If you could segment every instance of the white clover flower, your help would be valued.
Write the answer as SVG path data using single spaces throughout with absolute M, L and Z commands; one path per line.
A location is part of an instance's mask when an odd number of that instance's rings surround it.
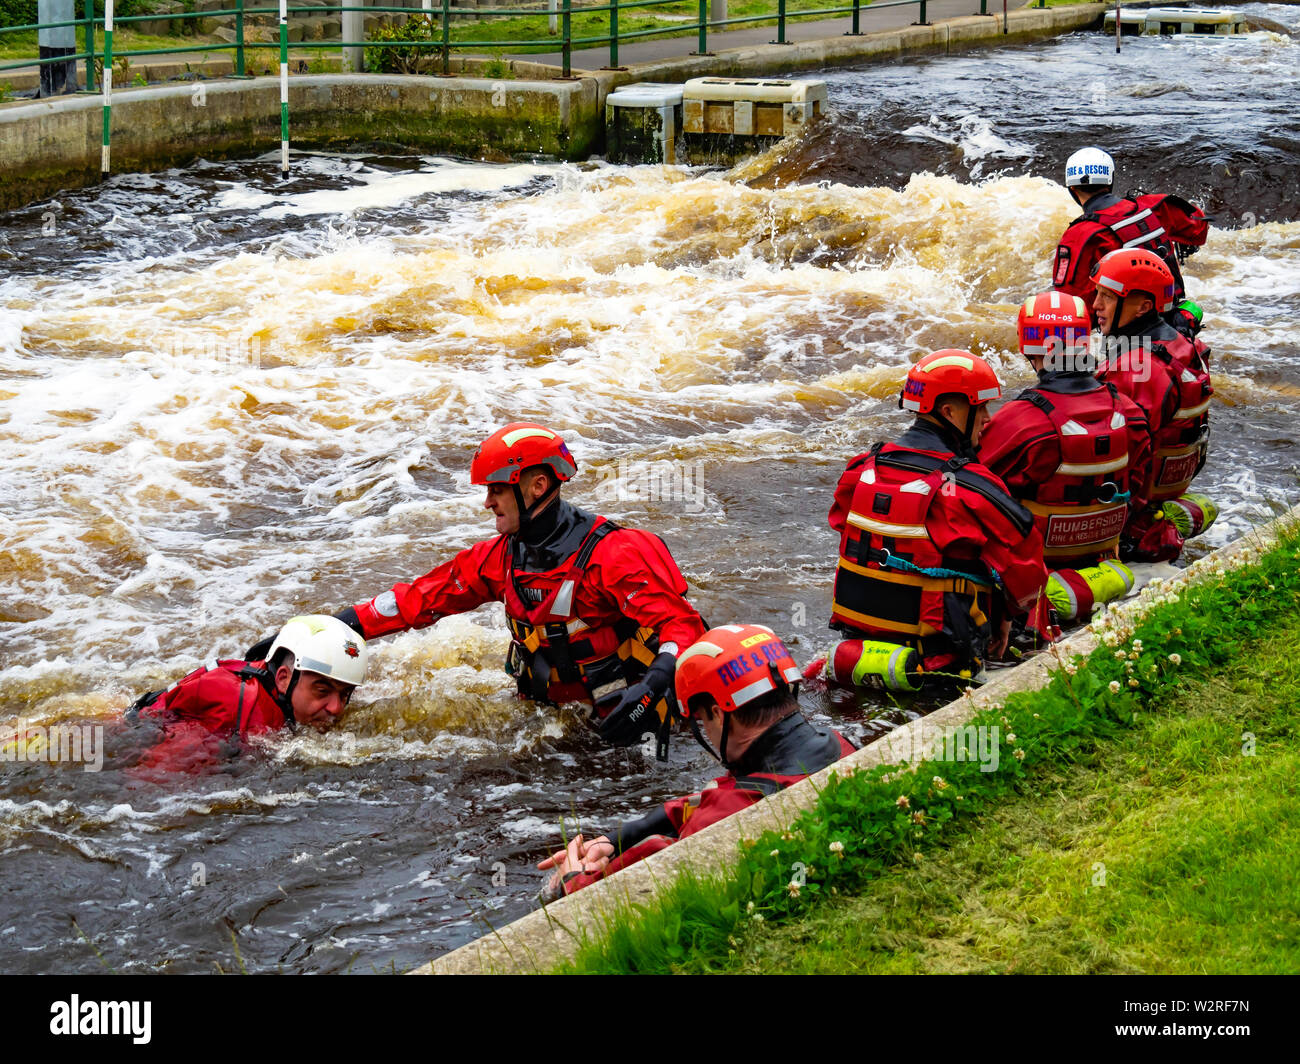
M 1128 680 L 1128 687 L 1135 689 L 1139 687 L 1139 682 L 1136 678 L 1132 678 Z
M 1176 653 L 1172 653 L 1167 657 L 1170 663 L 1176 666 L 1180 665 L 1182 660 L 1180 654 Z
M 1116 660 L 1125 660 L 1128 655 L 1123 649 L 1115 651 L 1114 656 Z
M 923 855 L 919 852 L 913 853 L 913 859 L 914 863 L 919 864 L 923 862 Z
M 774 849 L 770 852 L 770 856 L 775 857 L 780 857 L 780 849 Z
M 1026 755 L 1024 750 L 1018 748 L 1013 752 L 1013 756 L 1019 761 L 1023 761 Z
M 1118 680 L 1112 680 L 1108 686 L 1111 693 L 1117 693 L 1121 690 L 1121 686 Z
M 798 898 L 800 895 L 800 884 L 796 881 L 792 880 L 787 885 L 787 890 L 791 898 Z
M 1007 741 L 1012 744 L 1016 744 L 1017 738 L 1014 733 L 1008 733 L 1006 736 Z
M 932 778 L 932 784 L 941 791 L 945 789 L 948 785 L 944 779 L 940 776 L 937 775 Z
M 896 805 L 900 808 L 905 809 L 910 808 L 910 801 L 907 795 L 900 795 L 896 801 Z
M 830 852 L 838 856 L 843 854 L 844 846 L 841 841 L 836 840 L 829 844 L 829 848 Z
M 755 905 L 753 901 L 748 902 L 746 910 L 747 914 L 753 914 L 755 909 Z

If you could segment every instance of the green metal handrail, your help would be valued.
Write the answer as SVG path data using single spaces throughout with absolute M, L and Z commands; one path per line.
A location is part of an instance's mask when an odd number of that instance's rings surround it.
M 235 15 L 235 40 L 228 43 L 116 50 L 105 18 L 94 18 L 93 0 L 83 0 L 83 18 L 65 21 L 0 28 L 0 41 L 7 34 L 80 26 L 84 38 L 82 51 L 45 59 L 33 58 L 0 63 L 0 72 L 54 63 L 85 62 L 86 91 L 96 91 L 96 61 L 101 61 L 110 74 L 103 87 L 103 173 L 109 173 L 111 118 L 111 70 L 115 61 L 144 56 L 233 51 L 235 77 L 245 76 L 245 54 L 248 49 L 276 49 L 280 52 L 283 169 L 288 170 L 287 19 L 290 14 L 309 14 L 315 17 L 347 13 L 398 14 L 427 19 L 430 31 L 440 28 L 440 39 L 419 40 L 295 41 L 297 48 L 411 48 L 441 55 L 443 74 L 449 73 L 451 50 L 491 49 L 554 46 L 552 41 L 536 39 L 496 41 L 450 40 L 450 25 L 453 14 L 483 14 L 482 8 L 458 8 L 449 0 L 440 0 L 439 10 L 339 5 L 324 7 L 287 6 L 281 22 L 279 5 L 250 7 L 242 0 L 232 0 L 233 6 L 217 10 L 113 17 L 112 25 L 157 21 L 179 22 Z M 562 27 L 559 43 L 562 57 L 562 77 L 570 78 L 573 46 L 609 44 L 609 67 L 617 67 L 619 42 L 691 31 L 698 32 L 698 54 L 708 54 L 708 29 L 776 20 L 779 43 L 786 43 L 786 23 L 792 19 L 826 15 L 852 15 L 852 34 L 859 34 L 861 0 L 838 6 L 787 12 L 787 0 L 775 0 L 776 12 L 710 21 L 707 0 L 698 0 L 698 20 L 659 28 L 620 31 L 619 11 L 684 4 L 690 0 L 619 0 L 577 9 L 584 14 L 609 12 L 609 31 L 606 35 L 574 37 L 572 24 L 573 0 L 560 0 L 559 10 L 490 8 L 494 16 L 556 16 Z M 279 25 L 278 41 L 247 41 L 244 20 L 252 15 L 274 15 Z M 918 5 L 918 23 L 925 25 L 927 0 L 882 0 L 872 8 Z M 96 30 L 104 35 L 103 57 L 96 55 Z M 980 14 L 987 13 L 987 0 L 980 0 Z
M 538 8 L 488 8 L 493 17 L 556 16 L 563 26 L 557 41 L 534 38 L 515 40 L 450 40 L 450 25 L 454 15 L 484 15 L 484 8 L 460 8 L 446 0 L 431 10 L 392 6 L 329 5 L 325 7 L 287 6 L 287 15 L 333 16 L 353 11 L 368 14 L 404 14 L 411 17 L 424 17 L 441 31 L 440 40 L 419 41 L 331 40 L 294 42 L 293 47 L 303 49 L 374 48 L 414 48 L 442 54 L 445 73 L 451 51 L 553 46 L 562 53 L 562 77 L 571 77 L 571 59 L 574 46 L 609 44 L 609 67 L 618 67 L 618 43 L 696 30 L 699 54 L 707 53 L 709 29 L 776 21 L 779 42 L 785 43 L 787 22 L 817 16 L 851 15 L 851 34 L 858 34 L 861 0 L 834 6 L 787 12 L 785 0 L 773 0 L 775 12 L 716 20 L 708 19 L 708 0 L 699 0 L 697 20 L 658 28 L 619 30 L 619 12 L 683 4 L 683 0 L 612 0 L 608 3 L 574 8 L 571 0 L 561 0 L 560 10 L 554 13 Z M 114 16 L 115 26 L 158 21 L 176 22 L 234 16 L 236 37 L 228 43 L 114 50 L 114 58 L 233 51 L 236 76 L 244 76 L 247 49 L 279 49 L 279 41 L 247 41 L 244 20 L 255 15 L 279 16 L 279 6 L 249 6 L 240 0 L 218 10 Z M 102 33 L 104 19 L 93 17 L 93 0 L 84 0 L 85 16 L 72 20 L 0 28 L 0 41 L 7 34 L 80 26 L 84 38 L 81 52 L 44 59 L 35 57 L 0 63 L 0 72 L 54 63 L 85 62 L 87 91 L 95 90 L 96 30 Z M 583 14 L 609 13 L 609 32 L 604 35 L 575 37 L 572 31 L 572 14 L 577 11 Z M 910 5 L 918 6 L 920 23 L 926 24 L 926 0 L 881 0 L 868 6 L 879 9 Z M 980 0 L 980 13 L 987 13 L 987 0 Z

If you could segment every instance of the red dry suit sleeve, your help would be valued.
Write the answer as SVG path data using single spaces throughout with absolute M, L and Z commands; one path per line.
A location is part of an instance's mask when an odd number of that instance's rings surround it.
M 685 837 L 698 831 L 762 800 L 764 793 L 758 790 L 737 788 L 733 776 L 721 778 L 698 794 L 672 800 L 664 804 L 663 810 L 679 837 Z M 567 878 L 564 885 L 565 893 L 570 894 L 666 848 L 678 839 L 665 834 L 654 834 L 614 857 L 601 873 L 585 873 Z
M 1161 196 L 1156 212 L 1169 238 L 1172 242 L 1198 248 L 1204 245 L 1208 237 L 1209 221 L 1200 208 L 1186 200 L 1174 195 Z
M 834 500 L 828 518 L 831 528 L 842 535 L 847 525 L 847 516 L 851 509 L 852 500 L 861 475 L 860 470 L 869 454 L 862 454 L 851 460 L 840 478 L 835 491 Z
M 1045 483 L 1054 476 L 1061 461 L 1059 437 L 1047 416 L 1030 402 L 1011 401 L 1003 405 L 982 431 L 978 448 L 980 462 L 1002 480 L 1016 499 L 1032 498 L 1036 487 Z
M 411 583 L 398 583 L 389 591 L 354 607 L 366 639 L 415 628 L 425 628 L 445 616 L 468 611 L 488 602 L 501 601 L 508 572 L 508 538 L 502 535 L 462 550 L 448 561 Z
M 705 626 L 699 614 L 686 600 L 687 585 L 667 547 L 658 537 L 640 530 L 624 528 L 607 535 L 596 548 L 586 569 L 583 581 L 584 588 L 599 588 L 617 613 L 655 630 L 660 643 L 674 642 L 683 651 L 705 634 Z
M 1041 596 L 1047 580 L 1041 533 L 1030 523 L 1027 530 L 998 504 L 973 489 L 964 489 L 951 497 L 940 494 L 931 507 L 927 519 L 927 528 L 934 543 L 943 554 L 956 558 L 968 558 L 982 562 L 1001 580 L 1009 607 L 1016 616 L 1033 610 Z M 983 466 L 971 463 L 965 469 L 982 476 L 994 486 L 1005 491 L 1005 485 Z
M 1119 397 L 1118 409 L 1127 422 L 1129 445 L 1129 472 L 1130 488 L 1129 513 L 1135 514 L 1145 509 L 1149 500 L 1149 483 L 1151 476 L 1153 453 L 1153 442 L 1146 414 L 1137 404 L 1121 393 Z

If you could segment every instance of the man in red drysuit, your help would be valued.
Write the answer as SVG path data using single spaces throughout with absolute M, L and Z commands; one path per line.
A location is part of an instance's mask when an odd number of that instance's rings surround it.
M 1175 559 L 1183 548 L 1183 537 L 1159 509 L 1162 503 L 1183 496 L 1207 458 L 1209 430 L 1209 408 L 1213 389 L 1208 368 L 1209 348 L 1175 329 L 1162 317 L 1173 306 L 1174 278 L 1166 263 L 1157 254 L 1141 249 L 1110 251 L 1097 266 L 1093 311 L 1108 348 L 1106 363 L 1096 375 L 1129 397 L 1146 413 L 1152 439 L 1151 466 L 1145 496 L 1151 505 L 1131 515 L 1120 544 L 1123 560 L 1166 561 Z
M 552 901 L 612 874 L 828 766 L 856 748 L 835 730 L 816 728 L 803 718 L 797 702 L 799 671 L 786 648 L 770 629 L 754 625 L 727 625 L 709 631 L 679 657 L 676 678 L 677 699 L 682 713 L 690 722 L 697 741 L 729 771 L 696 794 L 670 801 L 646 816 L 588 842 L 579 834 L 563 849 L 537 865 L 555 871 L 543 893 L 543 901 Z
M 323 732 L 334 724 L 365 675 L 367 655 L 364 641 L 350 628 L 332 616 L 296 616 L 279 631 L 262 660 L 218 660 L 186 676 L 164 691 L 151 692 L 136 700 L 126 711 L 127 720 L 143 719 L 157 721 L 164 729 L 163 739 L 146 754 L 137 767 L 168 772 L 197 769 L 217 758 L 222 750 L 237 750 L 246 738 L 304 724 Z
M 1094 147 L 1077 150 L 1066 162 L 1065 185 L 1084 212 L 1067 227 L 1054 256 L 1052 283 L 1056 289 L 1082 298 L 1090 306 L 1096 289 L 1092 276 L 1097 263 L 1108 252 L 1122 248 L 1143 248 L 1158 254 L 1171 271 L 1175 282 L 1173 304 L 1184 300 L 1185 292 L 1179 264 L 1205 244 L 1208 234 L 1208 220 L 1199 208 L 1177 196 L 1134 193 L 1122 198 L 1112 191 L 1116 169 L 1110 154 Z M 1178 324 L 1193 334 L 1199 323 L 1179 318 Z
M 1026 616 L 1029 628 L 1047 635 L 1052 629 L 1042 592 L 1047 579 L 1041 538 L 1031 515 L 979 461 L 974 450 L 989 419 L 987 404 L 1002 395 L 997 377 L 985 361 L 967 351 L 943 350 L 926 356 L 910 368 L 899 405 L 918 414 L 916 422 L 896 443 L 880 445 L 852 460 L 839 480 L 828 522 L 842 535 L 830 624 L 851 639 L 879 640 L 916 647 L 925 671 L 973 678 L 987 660 L 999 658 L 1005 651 L 1013 617 Z
M 1027 298 L 1018 315 L 1019 348 L 1038 372 L 1038 382 L 1001 407 L 983 431 L 978 448 L 981 461 L 1006 484 L 1012 495 L 1031 511 L 1044 542 L 1044 556 L 1048 567 L 1078 569 L 1118 555 L 1120 537 L 1130 514 L 1144 512 L 1152 443 L 1145 413 L 1112 384 L 1102 383 L 1094 376 L 1089 348 L 1090 316 L 1081 298 L 1054 291 Z
M 367 639 L 430 625 L 440 619 L 496 600 L 504 603 L 513 642 L 506 666 L 522 695 L 554 704 L 577 701 L 590 703 L 601 735 L 615 745 L 633 745 L 650 732 L 659 735 L 659 758 L 665 759 L 668 732 L 674 716 L 672 682 L 678 651 L 694 642 L 706 628 L 698 613 L 686 600 L 687 585 L 665 544 L 655 535 L 623 527 L 560 500 L 560 486 L 577 472 L 576 462 L 560 435 L 542 425 L 522 422 L 510 424 L 488 436 L 471 463 L 471 482 L 486 487 L 485 507 L 494 513 L 497 536 L 468 548 L 425 575 L 336 614 Z

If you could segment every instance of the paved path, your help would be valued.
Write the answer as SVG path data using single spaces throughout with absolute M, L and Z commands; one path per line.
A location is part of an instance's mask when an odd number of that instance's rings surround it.
M 694 53 L 699 45 L 695 33 L 690 36 L 646 39 L 634 43 L 622 42 L 619 48 L 619 64 L 625 66 L 683 57 Z M 863 6 L 860 12 L 860 33 L 866 33 L 903 28 L 918 21 L 918 6 L 915 2 L 903 5 L 887 7 Z M 775 43 L 777 27 L 773 25 L 709 32 L 707 40 L 710 52 Z M 851 29 L 851 14 L 837 18 L 803 22 L 787 21 L 786 39 L 789 43 L 838 37 Z M 931 22 L 954 17 L 978 15 L 981 0 L 928 0 L 926 18 Z M 571 65 L 574 69 L 597 70 L 609 63 L 608 44 L 572 51 Z M 540 54 L 514 54 L 511 58 L 556 66 L 562 66 L 562 52 Z M 988 0 L 989 11 L 1001 13 L 1001 0 Z M 1009 11 L 1025 6 L 1025 0 L 1008 0 Z

